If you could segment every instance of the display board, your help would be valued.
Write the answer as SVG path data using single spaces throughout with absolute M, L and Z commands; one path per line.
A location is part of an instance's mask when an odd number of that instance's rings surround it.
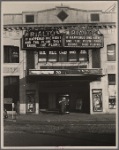
M 102 112 L 103 111 L 103 107 L 102 104 L 103 103 L 102 100 L 102 90 L 100 89 L 93 89 L 92 92 L 93 106 L 93 112 Z

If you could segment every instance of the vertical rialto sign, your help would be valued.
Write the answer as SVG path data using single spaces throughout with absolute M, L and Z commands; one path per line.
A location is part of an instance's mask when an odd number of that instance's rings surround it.
M 104 38 L 102 34 L 97 29 L 86 26 L 80 26 L 76 27 L 58 28 L 51 29 L 47 28 L 39 28 L 28 30 L 26 30 L 24 36 L 23 34 L 22 43 L 22 49 L 28 49 L 35 48 L 35 49 L 39 48 L 64 47 L 70 47 L 87 48 L 99 48 L 103 47 Z

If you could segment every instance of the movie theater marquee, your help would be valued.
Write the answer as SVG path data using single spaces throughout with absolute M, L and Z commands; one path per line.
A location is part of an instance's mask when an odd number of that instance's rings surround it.
M 23 36 L 22 41 L 22 49 L 41 48 L 61 47 L 69 47 L 86 48 L 99 48 L 103 47 L 103 36 L 100 32 L 100 31 L 95 28 L 90 27 L 86 26 L 80 26 L 76 27 L 71 27 L 63 28 L 59 27 L 61 28 L 56 27 L 52 28 L 44 27 L 46 28 L 39 28 L 27 30 Z

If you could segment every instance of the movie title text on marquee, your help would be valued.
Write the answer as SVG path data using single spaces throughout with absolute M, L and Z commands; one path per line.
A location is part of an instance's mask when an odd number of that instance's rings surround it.
M 71 47 L 88 48 L 99 48 L 103 47 L 103 36 L 104 35 L 100 34 L 99 30 L 93 29 L 95 28 L 90 28 L 86 26 L 87 27 L 83 26 L 85 27 L 78 27 L 76 28 L 70 27 L 66 29 L 59 29 L 57 28 L 50 30 L 46 28 L 42 29 L 34 29 L 26 31 L 22 39 L 22 48 L 24 49 L 39 48 L 56 47 Z

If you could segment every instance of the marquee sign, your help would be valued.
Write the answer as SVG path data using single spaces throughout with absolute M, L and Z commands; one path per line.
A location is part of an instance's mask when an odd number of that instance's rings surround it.
M 72 36 L 68 35 L 70 36 L 66 36 L 66 42 L 65 47 L 74 47 L 89 48 L 98 48 L 103 47 L 103 38 L 99 36 L 86 36 L 88 35 L 84 36 L 78 36 L 74 35 Z
M 61 47 L 70 47 L 87 48 L 99 48 L 103 47 L 103 40 L 104 42 L 103 36 L 99 31 L 98 29 L 86 26 L 80 26 L 76 27 L 68 27 L 64 29 L 65 28 L 56 28 L 52 29 L 46 28 L 40 28 L 32 30 L 27 30 L 23 36 L 22 41 L 22 49 L 33 49 L 44 48 Z

